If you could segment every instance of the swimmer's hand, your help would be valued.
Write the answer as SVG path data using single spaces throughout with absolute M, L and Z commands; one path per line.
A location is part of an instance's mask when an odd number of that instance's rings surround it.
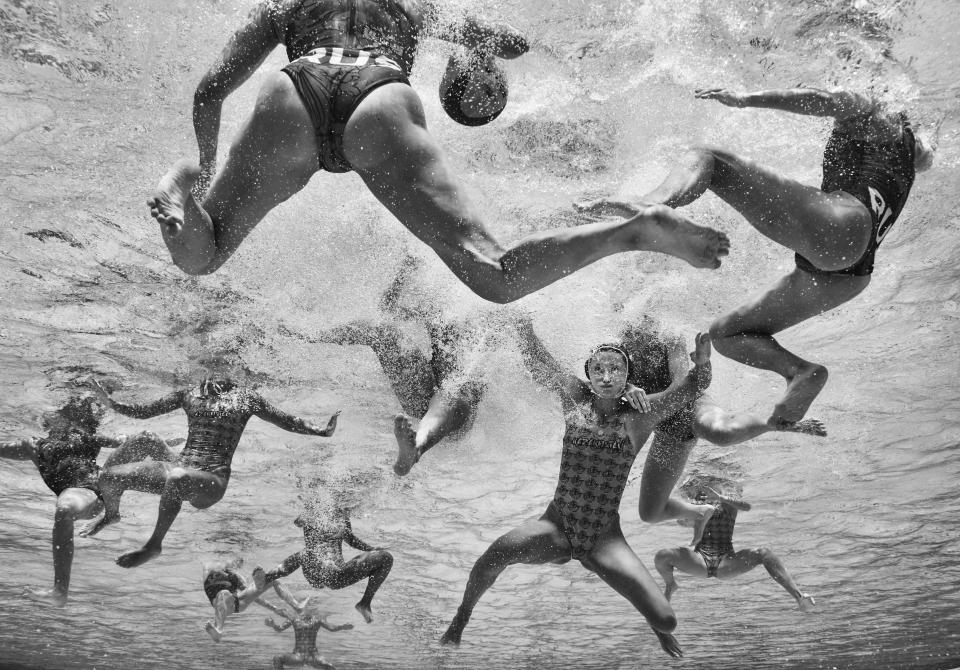
M 623 398 L 631 407 L 640 412 L 647 413 L 651 411 L 651 405 L 644 390 L 640 388 L 628 383 L 624 393 Z
M 337 425 L 338 418 L 342 410 L 337 410 L 331 417 L 328 422 L 326 428 L 320 431 L 319 434 L 321 436 L 328 437 L 333 435 L 336 429 Z
M 732 107 L 741 108 L 746 106 L 745 97 L 738 93 L 728 89 L 720 88 L 711 88 L 709 89 L 699 89 L 695 90 L 695 97 L 698 99 L 704 99 L 715 100 L 727 106 Z
M 704 389 L 708 387 L 712 380 L 712 367 L 710 358 L 711 354 L 711 342 L 709 333 L 698 333 L 695 338 L 695 351 L 689 354 L 699 378 L 697 383 L 700 390 Z

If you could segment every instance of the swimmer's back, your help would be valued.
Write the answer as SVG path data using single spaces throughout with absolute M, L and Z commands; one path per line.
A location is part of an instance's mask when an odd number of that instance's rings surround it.
M 415 0 L 265 0 L 259 9 L 265 11 L 278 40 L 285 45 L 288 57 L 292 62 L 314 49 L 322 47 L 369 51 L 394 59 L 408 74 L 412 67 L 425 15 L 430 9 L 428 4 Z

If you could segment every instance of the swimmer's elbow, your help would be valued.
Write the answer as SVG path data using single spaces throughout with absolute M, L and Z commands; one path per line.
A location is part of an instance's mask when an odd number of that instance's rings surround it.
M 515 59 L 529 52 L 530 48 L 529 42 L 525 36 L 520 31 L 508 26 L 501 30 L 498 37 L 496 55 L 503 59 Z

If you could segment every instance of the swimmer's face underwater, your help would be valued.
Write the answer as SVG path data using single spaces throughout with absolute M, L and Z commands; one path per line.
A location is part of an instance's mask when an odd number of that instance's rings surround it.
M 617 398 L 623 393 L 627 383 L 628 373 L 628 363 L 623 353 L 615 349 L 601 349 L 592 355 L 587 364 L 587 374 L 592 389 L 595 395 L 601 398 Z

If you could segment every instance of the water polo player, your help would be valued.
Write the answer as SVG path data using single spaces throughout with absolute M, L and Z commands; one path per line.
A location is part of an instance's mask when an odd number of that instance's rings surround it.
M 76 520 L 94 518 L 103 508 L 99 479 L 101 469 L 96 460 L 102 448 L 117 448 L 104 463 L 104 468 L 151 458 L 157 462 L 173 461 L 175 457 L 160 438 L 150 433 L 141 433 L 125 440 L 110 438 L 97 433 L 104 411 L 103 407 L 92 398 L 73 397 L 61 409 L 44 415 L 43 424 L 48 431 L 47 437 L 0 443 L 0 457 L 17 460 L 31 460 L 37 468 L 44 482 L 57 497 L 52 539 L 54 570 L 54 584 L 52 589 L 33 593 L 37 596 L 47 598 L 56 606 L 64 606 L 68 599 L 74 549 L 74 526 Z
M 331 436 L 336 428 L 338 411 L 324 428 L 279 410 L 252 390 L 235 386 L 230 379 L 215 376 L 205 379 L 198 388 L 178 390 L 152 403 L 128 405 L 114 402 L 95 380 L 92 384 L 107 406 L 124 415 L 144 419 L 158 416 L 180 409 L 187 414 L 189 435 L 176 463 L 148 461 L 107 468 L 100 476 L 100 486 L 104 502 L 104 515 L 81 530 L 81 535 L 93 535 L 120 518 L 119 510 L 122 493 L 131 489 L 160 495 L 159 512 L 154 532 L 142 548 L 119 557 L 116 564 L 127 568 L 139 566 L 162 553 L 163 539 L 179 513 L 183 502 L 188 500 L 196 509 L 205 509 L 217 503 L 225 494 L 231 473 L 231 462 L 247 422 L 254 415 L 285 430 L 306 435 Z
M 796 268 L 761 295 L 713 322 L 710 332 L 717 350 L 738 362 L 779 373 L 788 381 L 786 393 L 775 406 L 771 418 L 778 422 L 794 422 L 802 418 L 827 381 L 826 367 L 803 359 L 781 347 L 773 335 L 851 300 L 868 286 L 877 248 L 898 218 L 910 192 L 915 173 L 931 167 L 933 152 L 915 135 L 903 113 L 888 113 L 877 101 L 852 92 L 799 88 L 742 94 L 725 89 L 697 90 L 697 98 L 716 100 L 730 107 L 760 107 L 807 115 L 833 117 L 835 122 L 823 156 L 823 179 L 820 189 L 805 185 L 721 148 L 695 147 L 661 185 L 641 199 L 644 207 L 656 202 L 678 207 L 691 203 L 709 189 L 744 216 L 760 233 L 795 252 Z M 594 211 L 633 214 L 638 208 L 626 203 L 600 201 L 583 206 Z
M 621 531 L 618 510 L 631 468 L 653 426 L 691 400 L 710 381 L 709 336 L 700 333 L 693 358 L 695 365 L 684 383 L 651 402 L 648 412 L 638 412 L 621 399 L 627 384 L 629 361 L 624 351 L 616 345 L 599 346 L 585 364 L 589 383 L 565 372 L 544 348 L 537 352 L 538 364 L 531 369 L 540 382 L 559 394 L 566 424 L 558 485 L 554 497 L 544 514 L 498 538 L 473 566 L 460 607 L 441 642 L 458 644 L 477 602 L 510 564 L 565 563 L 574 557 L 624 597 L 648 620 L 664 650 L 674 658 L 683 654 L 672 633 L 677 623 L 674 612 L 645 567 L 627 543 Z
M 372 622 L 372 600 L 390 573 L 393 563 L 393 557 L 389 551 L 367 544 L 354 535 L 347 508 L 342 496 L 334 494 L 334 503 L 326 507 L 315 506 L 295 520 L 295 524 L 303 530 L 305 549 L 289 556 L 276 568 L 266 573 L 265 578 L 268 583 L 276 579 L 287 576 L 300 569 L 311 586 L 319 588 L 341 589 L 368 578 L 367 586 L 361 599 L 355 606 L 368 624 Z M 344 542 L 362 552 L 348 561 L 344 560 L 342 546 Z
M 714 505 L 716 510 L 707 524 L 702 538 L 692 550 L 688 547 L 659 550 L 655 556 L 655 566 L 665 583 L 664 595 L 669 601 L 678 587 L 674 574 L 675 569 L 695 577 L 725 579 L 747 573 L 759 565 L 763 565 L 771 577 L 794 598 L 801 610 L 808 611 L 816 604 L 814 598 L 800 589 L 779 557 L 766 547 L 735 550 L 732 543 L 734 528 L 739 511 L 750 511 L 751 505 L 739 499 L 726 497 L 708 486 L 696 484 L 691 481 L 684 484 L 683 490 L 698 503 L 708 502 Z
M 528 50 L 527 40 L 515 29 L 469 18 L 445 23 L 431 3 L 412 0 L 266 0 L 259 3 L 202 80 L 194 97 L 194 123 L 200 154 L 199 164 L 181 159 L 162 179 L 150 205 L 175 264 L 190 275 L 216 272 L 268 212 L 303 188 L 317 171 L 356 171 L 373 195 L 419 239 L 432 247 L 456 276 L 481 297 L 496 302 L 514 301 L 612 253 L 647 249 L 676 256 L 699 268 L 718 268 L 730 245 L 723 233 L 694 225 L 666 206 L 649 207 L 627 221 L 614 220 L 532 234 L 506 249 L 486 230 L 481 207 L 471 201 L 426 125 L 422 104 L 407 80 L 420 39 L 430 35 L 502 58 L 517 58 Z M 225 98 L 247 79 L 279 43 L 285 45 L 290 64 L 266 78 L 251 116 L 236 140 L 222 169 L 214 174 L 221 109 Z M 190 189 L 206 193 L 199 202 Z
M 731 412 L 717 405 L 707 393 L 701 393 L 673 414 L 657 424 L 642 472 L 639 506 L 639 515 L 643 521 L 653 523 L 685 516 L 690 503 L 670 495 L 685 467 L 688 457 L 700 438 L 721 447 L 737 444 L 771 431 L 791 432 L 824 437 L 826 432 L 821 422 L 813 419 L 790 423 L 776 422 L 749 412 Z M 642 319 L 626 324 L 620 331 L 618 341 L 631 358 L 630 383 L 644 390 L 650 399 L 685 382 L 689 367 L 689 358 L 682 337 L 665 330 L 655 318 L 645 315 Z

